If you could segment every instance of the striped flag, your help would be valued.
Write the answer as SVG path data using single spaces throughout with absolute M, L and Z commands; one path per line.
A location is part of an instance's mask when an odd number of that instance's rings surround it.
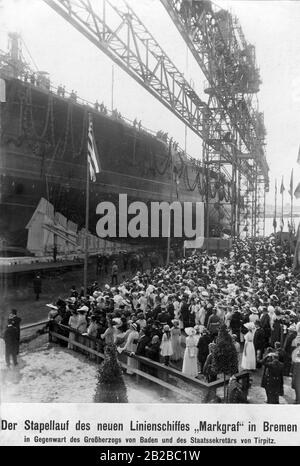
M 89 126 L 88 131 L 87 146 L 87 153 L 89 168 L 90 175 L 91 181 L 95 182 L 96 180 L 96 174 L 100 172 L 101 168 L 98 154 L 93 130 L 93 124 L 91 115 L 89 115 Z

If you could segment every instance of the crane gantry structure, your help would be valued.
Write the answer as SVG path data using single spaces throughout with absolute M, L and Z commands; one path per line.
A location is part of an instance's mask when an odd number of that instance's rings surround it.
M 253 108 L 251 104 L 252 97 L 259 89 L 259 76 L 255 61 L 254 47 L 247 44 L 240 27 L 237 22 L 227 11 L 215 8 L 209 0 L 161 0 L 185 41 L 201 69 L 208 83 L 202 97 L 194 90 L 125 0 L 104 0 L 96 3 L 89 0 L 43 0 L 53 9 L 116 63 L 174 114 L 202 140 L 207 190 L 209 185 L 210 167 L 218 171 L 219 177 L 215 182 L 219 182 L 223 178 L 232 183 L 231 210 L 232 236 L 239 235 L 242 222 L 241 215 L 241 206 L 246 209 L 244 224 L 251 223 L 252 235 L 257 235 L 259 193 L 268 188 L 268 168 L 264 152 L 264 132 L 263 115 Z M 216 206 L 210 206 L 207 193 L 207 213 Z
M 232 210 L 232 224 L 238 231 L 241 223 L 240 212 L 240 201 L 246 199 L 246 218 L 251 225 L 252 237 L 264 231 L 264 222 L 259 221 L 264 217 L 265 201 L 264 194 L 269 185 L 268 168 L 264 151 L 264 143 L 265 131 L 262 113 L 253 106 L 253 96 L 258 92 L 260 83 L 259 71 L 256 64 L 254 47 L 246 41 L 241 27 L 237 19 L 227 11 L 218 7 L 208 0 L 160 0 L 163 4 L 202 71 L 208 83 L 206 92 L 210 95 L 210 103 L 221 115 L 225 113 L 230 119 L 232 135 L 234 134 L 239 148 L 242 153 L 248 152 L 252 163 L 248 165 L 249 171 L 248 175 L 243 180 L 241 168 L 242 162 L 241 157 L 233 158 L 232 163 L 232 181 L 233 187 Z M 206 150 L 206 159 L 208 163 L 216 158 L 207 145 Z

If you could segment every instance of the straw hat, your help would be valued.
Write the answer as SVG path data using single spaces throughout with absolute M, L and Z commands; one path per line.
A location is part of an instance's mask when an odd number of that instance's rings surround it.
M 87 306 L 81 306 L 78 310 L 78 312 L 88 312 L 88 310 L 89 310 Z
M 188 336 L 192 336 L 196 334 L 196 330 L 192 327 L 187 327 L 186 329 L 185 327 L 185 332 Z
M 48 307 L 54 310 L 58 310 L 58 307 L 52 304 L 46 304 L 46 307 Z
M 245 327 L 249 330 L 254 330 L 256 328 L 254 323 L 252 322 L 247 322 L 249 323 L 245 323 L 244 326 Z

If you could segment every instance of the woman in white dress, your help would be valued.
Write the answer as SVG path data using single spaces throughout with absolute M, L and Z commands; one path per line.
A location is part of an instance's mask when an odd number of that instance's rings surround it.
M 164 359 L 164 364 L 168 366 L 169 364 L 170 358 L 173 354 L 172 339 L 171 333 L 169 325 L 165 325 L 163 328 L 164 333 L 163 333 L 162 337 L 161 346 L 160 344 L 161 355 Z
M 74 329 L 77 329 L 78 325 L 78 315 L 76 310 L 73 310 L 71 315 L 69 319 L 68 326 Z M 71 343 L 71 341 L 75 341 L 75 333 L 73 332 L 69 332 L 69 340 L 68 347 L 69 349 L 73 349 L 77 348 Z
M 126 345 L 121 348 L 119 346 L 118 350 L 120 353 L 125 350 L 129 352 L 130 353 L 134 353 L 136 352 L 139 335 L 139 333 L 137 330 L 137 325 L 134 323 L 130 323 L 129 330 L 130 330 L 127 337 L 125 344 Z M 127 356 L 127 363 L 128 367 L 126 372 L 130 375 L 134 374 L 134 372 L 130 369 L 134 368 L 138 368 L 138 364 L 137 360 L 130 356 Z
M 182 372 L 187 375 L 191 377 L 196 377 L 198 374 L 197 344 L 196 331 L 194 328 L 189 327 L 184 329 L 187 335 L 186 341 L 186 345 L 183 362 Z
M 243 325 L 248 329 L 247 333 L 244 337 L 244 348 L 242 357 L 241 368 L 245 370 L 255 370 L 256 368 L 256 357 L 255 350 L 253 342 L 255 329 L 255 324 L 254 326 L 253 322 L 249 322 Z

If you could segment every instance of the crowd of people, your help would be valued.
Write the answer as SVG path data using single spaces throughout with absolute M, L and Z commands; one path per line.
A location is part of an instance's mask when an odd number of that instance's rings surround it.
M 188 376 L 202 378 L 209 382 L 216 380 L 219 374 L 214 373 L 213 355 L 220 326 L 225 325 L 238 355 L 240 371 L 262 371 L 261 386 L 265 388 L 268 403 L 279 403 L 279 397 L 283 395 L 284 376 L 291 377 L 291 382 L 296 394 L 296 403 L 300 403 L 300 284 L 292 269 L 292 258 L 288 246 L 276 243 L 273 237 L 255 242 L 250 239 L 237 241 L 230 252 L 222 258 L 202 252 L 174 261 L 166 267 L 156 267 L 145 272 L 138 271 L 119 285 L 117 268 L 115 282 L 101 286 L 95 281 L 89 288 L 86 296 L 74 286 L 66 299 L 59 298 L 55 304 L 50 304 L 49 320 L 54 319 L 84 335 L 92 336 L 98 340 L 101 350 L 107 344 L 115 344 L 120 354 L 124 352 L 127 356 L 128 374 L 132 373 L 132 368 L 136 367 L 137 361 L 132 355 L 139 355 L 178 369 Z M 76 338 L 75 334 L 70 332 L 70 338 Z M 72 340 L 68 347 L 72 349 Z

